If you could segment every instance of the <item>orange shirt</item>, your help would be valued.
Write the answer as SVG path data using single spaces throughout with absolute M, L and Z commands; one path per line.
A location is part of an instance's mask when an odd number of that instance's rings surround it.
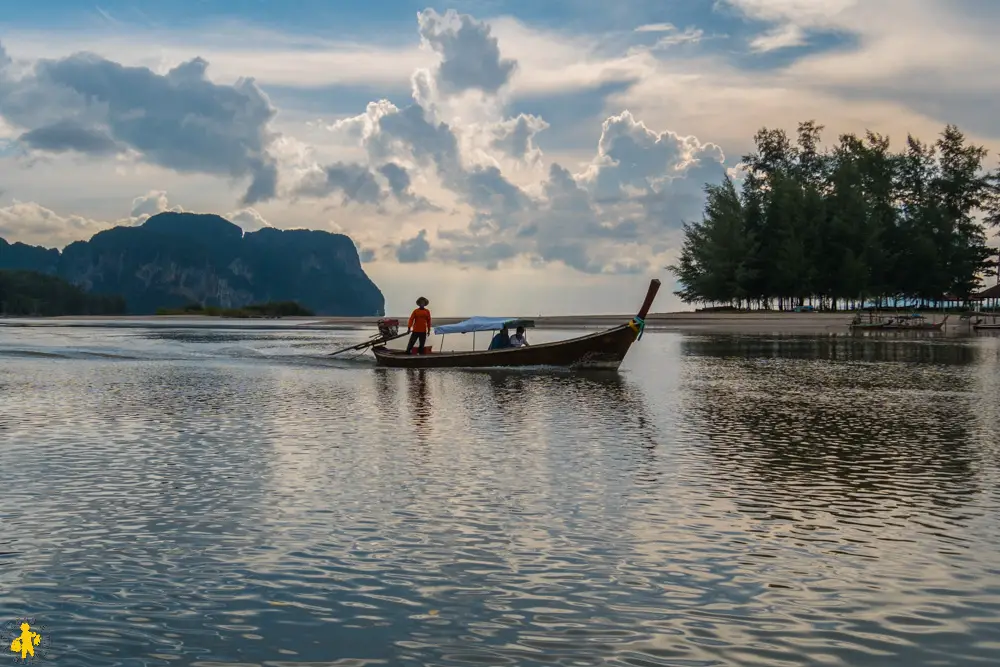
M 413 332 L 421 333 L 419 332 L 429 333 L 431 328 L 431 315 L 428 309 L 418 307 L 411 313 L 408 324 L 408 328 Z

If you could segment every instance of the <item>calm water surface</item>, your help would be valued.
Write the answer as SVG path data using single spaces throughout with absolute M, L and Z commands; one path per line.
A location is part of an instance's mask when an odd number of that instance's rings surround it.
M 31 615 L 44 627 L 42 664 L 72 666 L 209 665 L 684 665 L 995 665 L 1000 655 L 1000 490 L 1000 340 L 715 338 L 647 332 L 618 374 L 585 376 L 554 372 L 380 370 L 368 359 L 333 361 L 322 354 L 368 336 L 367 332 L 0 328 L 0 523 L 0 621 Z M 571 334 L 535 332 L 533 340 Z

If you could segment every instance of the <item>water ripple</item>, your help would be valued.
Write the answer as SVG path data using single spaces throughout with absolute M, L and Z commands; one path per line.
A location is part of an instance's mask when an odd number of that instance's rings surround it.
M 1000 543 L 998 465 L 1000 340 L 953 344 L 898 340 L 715 338 L 646 334 L 618 376 L 539 372 L 398 372 L 320 358 L 349 335 L 342 332 L 18 330 L 0 330 L 0 460 L 8 481 L 0 507 L 0 617 L 33 616 L 46 628 L 46 657 L 61 665 L 339 665 L 988 665 L 1000 645 L 1000 572 L 994 556 Z

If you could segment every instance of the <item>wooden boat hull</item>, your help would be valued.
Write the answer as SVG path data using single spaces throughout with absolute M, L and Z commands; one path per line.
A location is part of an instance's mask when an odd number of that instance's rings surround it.
M 391 350 L 383 346 L 372 348 L 377 364 L 381 366 L 400 368 L 467 368 L 552 366 L 574 369 L 617 370 L 638 335 L 638 331 L 627 323 L 615 328 L 569 340 L 531 345 L 524 347 L 479 351 L 438 352 L 423 355 L 406 353 L 401 350 Z

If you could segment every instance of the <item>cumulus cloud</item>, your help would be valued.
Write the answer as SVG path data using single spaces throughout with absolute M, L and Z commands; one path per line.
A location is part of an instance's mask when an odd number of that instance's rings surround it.
M 141 195 L 133 200 L 133 205 L 130 213 L 130 217 L 135 218 L 147 218 L 158 213 L 170 210 L 169 204 L 166 191 L 160 190 L 152 190 L 145 195 Z M 174 210 L 181 210 L 178 206 Z
M 253 232 L 268 227 L 273 227 L 261 214 L 252 207 L 248 207 L 234 211 L 224 216 L 227 219 L 242 228 L 243 232 Z
M 718 146 L 668 131 L 655 132 L 626 111 L 611 117 L 602 125 L 595 156 L 579 175 L 555 162 L 536 187 L 525 189 L 506 176 L 504 166 L 541 166 L 545 159 L 534 138 L 550 124 L 533 114 L 504 115 L 505 102 L 500 92 L 518 65 L 502 56 L 487 26 L 467 16 L 450 13 L 443 17 L 429 10 L 421 14 L 421 34 L 442 57 L 435 70 L 414 73 L 411 105 L 400 107 L 386 100 L 372 101 L 362 114 L 333 123 L 329 130 L 365 149 L 368 164 L 335 163 L 315 170 L 299 187 L 320 196 L 342 191 L 351 200 L 378 205 L 391 192 L 408 192 L 413 183 L 408 170 L 430 171 L 466 212 L 468 222 L 464 228 L 438 229 L 436 245 L 428 243 L 426 230 L 393 246 L 397 261 L 411 262 L 433 257 L 444 262 L 478 263 L 490 269 L 519 257 L 535 264 L 558 262 L 587 273 L 635 272 L 651 265 L 669 248 L 658 242 L 680 227 L 683 215 L 698 215 L 705 178 L 722 178 L 724 157 Z M 473 88 L 483 94 L 472 110 L 483 115 L 478 122 L 462 122 L 453 103 Z M 473 69 L 455 70 L 445 66 L 450 62 L 476 64 Z M 385 177 L 388 187 L 380 189 L 375 174 Z M 658 32 L 677 32 L 672 28 L 655 26 Z M 473 72 L 484 85 L 472 86 Z
M 364 175 L 366 184 L 374 171 L 384 177 L 391 192 L 401 200 L 412 197 L 410 169 L 430 170 L 441 184 L 472 210 L 472 227 L 476 230 L 509 228 L 517 215 L 533 206 L 530 197 L 505 177 L 492 154 L 501 154 L 523 163 L 537 162 L 542 155 L 533 140 L 535 134 L 549 126 L 542 118 L 526 114 L 504 119 L 494 96 L 508 81 L 517 64 L 501 56 L 496 39 L 491 36 L 489 26 L 470 17 L 449 12 L 442 16 L 429 9 L 419 15 L 421 37 L 441 55 L 441 63 L 432 71 L 418 70 L 413 77 L 413 103 L 401 108 L 386 100 L 372 101 L 363 114 L 334 123 L 330 129 L 346 140 L 354 140 L 366 151 L 368 166 L 352 165 L 352 172 Z M 453 124 L 442 118 L 455 110 L 451 103 L 472 89 L 486 94 L 477 110 L 488 112 L 481 123 Z M 318 195 L 334 189 L 327 178 L 317 176 L 347 167 L 336 163 L 321 168 L 302 183 L 302 188 Z M 425 237 L 419 236 L 400 245 L 401 256 L 412 257 L 429 251 Z M 380 202 L 381 198 L 368 197 L 368 203 Z
M 807 0 L 723 0 L 730 6 L 734 8 L 750 19 L 772 24 L 771 28 L 751 39 L 749 46 L 752 51 L 767 52 L 806 45 L 811 31 L 835 29 L 839 27 L 838 22 L 845 12 L 858 6 L 858 0 L 823 0 L 818 2 Z
M 591 187 L 598 200 L 616 200 L 632 194 L 650 195 L 663 192 L 666 187 L 679 179 L 683 181 L 691 169 L 704 166 L 715 171 L 714 175 L 721 180 L 724 155 L 719 147 L 710 143 L 701 143 L 695 136 L 682 137 L 671 131 L 657 132 L 648 128 L 627 110 L 604 121 L 594 160 L 584 174 L 584 179 Z
M 441 208 L 431 203 L 427 198 L 415 194 L 412 188 L 412 181 L 409 171 L 395 162 L 388 162 L 378 167 L 377 171 L 387 182 L 389 191 L 399 202 L 410 205 L 412 211 L 416 212 L 423 211 L 441 211 Z
M 396 251 L 396 257 L 399 262 L 404 263 L 416 263 L 426 261 L 431 246 L 427 240 L 427 233 L 426 229 L 421 229 L 415 237 L 402 241 Z
M 656 177 L 647 180 L 648 187 L 644 191 L 626 196 L 620 193 L 602 200 L 595 197 L 593 175 L 588 171 L 575 175 L 559 164 L 553 162 L 539 197 L 528 198 L 522 191 L 494 199 L 492 206 L 483 206 L 467 229 L 440 233 L 439 237 L 451 245 L 436 250 L 437 255 L 446 260 L 478 263 L 490 269 L 498 268 L 500 262 L 523 255 L 537 265 L 558 262 L 584 273 L 632 273 L 647 269 L 677 241 L 678 230 L 685 214 L 699 215 L 701 183 L 681 175 L 673 182 Z M 702 168 L 700 162 L 690 162 L 689 169 Z M 671 205 L 679 200 L 684 204 L 676 208 Z M 683 202 L 685 196 L 691 196 L 691 202 Z
M 538 163 L 541 159 L 542 153 L 534 143 L 534 136 L 550 126 L 542 117 L 523 113 L 514 118 L 501 121 L 494 124 L 490 129 L 493 136 L 491 147 L 519 161 L 530 163 Z
M 127 67 L 90 53 L 79 53 L 59 59 L 42 59 L 16 72 L 12 60 L 0 46 L 0 116 L 9 124 L 24 129 L 18 139 L 23 146 L 39 151 L 57 153 L 70 151 L 86 155 L 103 156 L 130 151 L 140 160 L 181 172 L 204 173 L 251 179 L 243 200 L 246 205 L 275 197 L 277 188 L 277 163 L 267 149 L 277 136 L 268 126 L 277 112 L 252 78 L 239 79 L 234 85 L 215 84 L 206 77 L 208 62 L 196 57 L 160 75 L 145 67 Z
M 423 42 L 441 56 L 441 61 L 433 73 L 433 82 L 442 93 L 449 94 L 475 89 L 488 93 L 495 93 L 509 81 L 517 66 L 516 61 L 501 57 L 498 41 L 492 34 L 488 24 L 477 21 L 468 15 L 460 15 L 453 10 L 448 10 L 442 16 L 430 8 L 418 14 L 419 32 Z
M 115 154 L 123 151 L 125 147 L 111 138 L 105 131 L 85 127 L 71 120 L 59 120 L 49 125 L 36 128 L 21 134 L 20 141 L 32 148 L 54 152 L 74 151 L 94 155 L 106 155 Z
M 340 192 L 344 202 L 352 201 L 364 204 L 377 204 L 383 199 L 384 194 L 371 171 L 364 165 L 339 162 L 314 171 L 308 175 L 298 187 L 297 192 L 304 195 L 321 197 Z
M 461 171 L 458 138 L 447 123 L 435 121 L 421 105 L 415 103 L 401 109 L 383 101 L 377 104 L 377 118 L 370 133 L 363 138 L 363 144 L 373 159 L 402 158 L 424 166 L 433 166 L 447 179 L 459 178 Z M 368 115 L 372 114 L 372 105 L 369 105 Z
M 18 241 L 32 245 L 61 248 L 75 241 L 88 239 L 98 232 L 115 227 L 140 225 L 154 215 L 164 212 L 184 212 L 183 207 L 170 204 L 165 190 L 154 190 L 134 198 L 128 216 L 112 220 L 100 220 L 72 214 L 63 215 L 35 202 L 23 202 L 15 200 L 12 205 L 0 208 L 0 237 L 10 242 Z M 222 215 L 228 220 L 241 227 L 245 233 L 272 226 L 261 213 L 251 207 L 245 207 Z
M 365 164 L 339 162 L 323 166 L 316 165 L 306 173 L 294 189 L 295 196 L 323 198 L 336 194 L 340 195 L 341 205 L 352 204 L 373 206 L 378 213 L 387 213 L 386 204 L 390 197 L 410 212 L 437 211 L 442 210 L 426 198 L 413 192 L 409 170 L 397 163 L 390 161 L 373 168 Z
M 96 220 L 77 215 L 61 215 L 34 202 L 22 202 L 15 200 L 12 205 L 0 208 L 0 237 L 12 243 L 17 241 L 31 245 L 61 248 L 76 240 L 88 239 L 94 234 L 114 225 L 104 221 Z
M 20 143 L 38 150 L 107 155 L 122 153 L 182 172 L 199 171 L 252 179 L 239 208 L 227 216 L 248 231 L 269 225 L 251 203 L 289 194 L 293 203 L 352 207 L 350 219 L 367 215 L 358 248 L 364 262 L 376 260 L 375 248 L 399 262 L 437 261 L 475 263 L 493 269 L 512 261 L 540 266 L 554 261 L 587 273 L 630 273 L 661 264 L 683 219 L 699 215 L 704 181 L 722 178 L 725 158 L 718 146 L 693 137 L 649 127 L 627 110 L 593 127 L 596 144 L 592 158 L 580 167 L 548 158 L 536 140 L 550 125 L 540 114 L 509 112 L 521 65 L 503 52 L 490 24 L 450 10 L 442 15 L 429 9 L 418 14 L 417 33 L 438 62 L 412 71 L 411 102 L 395 104 L 385 99 L 372 100 L 360 114 L 324 126 L 351 154 L 326 152 L 321 160 L 307 144 L 270 129 L 276 111 L 251 78 L 227 86 L 207 80 L 205 59 L 188 60 L 160 75 L 145 67 L 128 67 L 88 54 L 39 61 L 19 72 L 8 63 L 0 68 L 0 116 L 19 130 Z M 660 38 L 659 48 L 702 38 L 698 30 L 653 24 L 636 30 Z M 156 190 L 134 200 L 130 220 L 167 209 L 166 193 Z M 403 225 L 421 230 L 407 239 L 398 231 Z M 447 217 L 434 222 L 429 214 L 448 211 Z M 642 64 L 648 53 L 629 62 Z M 556 48 L 559 58 L 573 57 Z
M 0 237 L 10 242 L 18 241 L 32 245 L 61 248 L 75 241 L 88 239 L 96 233 L 117 226 L 133 226 L 141 224 L 151 216 L 164 211 L 183 211 L 182 207 L 169 205 L 165 191 L 154 190 L 134 198 L 128 216 L 112 220 L 101 220 L 73 214 L 62 215 L 36 202 L 22 202 L 15 199 L 11 205 L 0 208 Z
M 315 168 L 297 188 L 297 192 L 319 197 L 346 189 L 339 184 L 349 171 L 360 195 L 345 194 L 344 200 L 381 205 L 389 194 L 413 212 L 442 210 L 423 196 L 415 194 L 412 188 L 411 169 L 431 169 L 446 187 L 461 194 L 465 192 L 468 173 L 462 163 L 459 137 L 447 123 L 437 122 L 425 108 L 415 103 L 401 109 L 385 99 L 369 103 L 363 114 L 334 123 L 329 129 L 347 140 L 353 139 L 366 151 L 368 165 L 336 163 Z M 331 183 L 330 173 L 336 174 L 335 183 Z
M 724 2 L 734 7 L 753 19 L 778 23 L 787 23 L 807 27 L 828 27 L 831 21 L 844 12 L 859 5 L 861 0 L 724 0 Z
M 494 270 L 503 261 L 522 255 L 537 264 L 558 262 L 585 273 L 631 273 L 649 269 L 659 255 L 669 251 L 678 240 L 680 224 L 685 218 L 700 215 L 702 180 L 711 173 L 721 173 L 722 153 L 690 141 L 686 151 L 676 151 L 669 165 L 642 155 L 643 151 L 656 152 L 664 142 L 646 137 L 647 143 L 631 142 L 613 152 L 620 159 L 610 163 L 607 153 L 599 153 L 594 161 L 597 166 L 576 175 L 557 163 L 552 164 L 539 197 L 528 197 L 523 191 L 484 187 L 480 208 L 467 229 L 438 234 L 451 245 L 437 249 L 435 254 L 450 261 L 473 262 Z M 602 187 L 611 183 L 619 186 L 601 198 L 597 196 L 601 171 L 607 175 Z M 618 170 L 622 164 L 644 164 L 647 171 L 639 173 L 627 168 L 624 179 Z M 619 124 L 606 124 L 605 146 Z M 633 189 L 621 187 L 623 181 Z
M 491 229 L 501 230 L 516 224 L 516 216 L 533 206 L 532 200 L 523 190 L 506 179 L 497 167 L 477 167 L 464 174 L 464 180 L 460 186 L 460 196 L 478 213 L 473 222 L 473 228 L 482 228 L 485 220 L 492 222 Z

